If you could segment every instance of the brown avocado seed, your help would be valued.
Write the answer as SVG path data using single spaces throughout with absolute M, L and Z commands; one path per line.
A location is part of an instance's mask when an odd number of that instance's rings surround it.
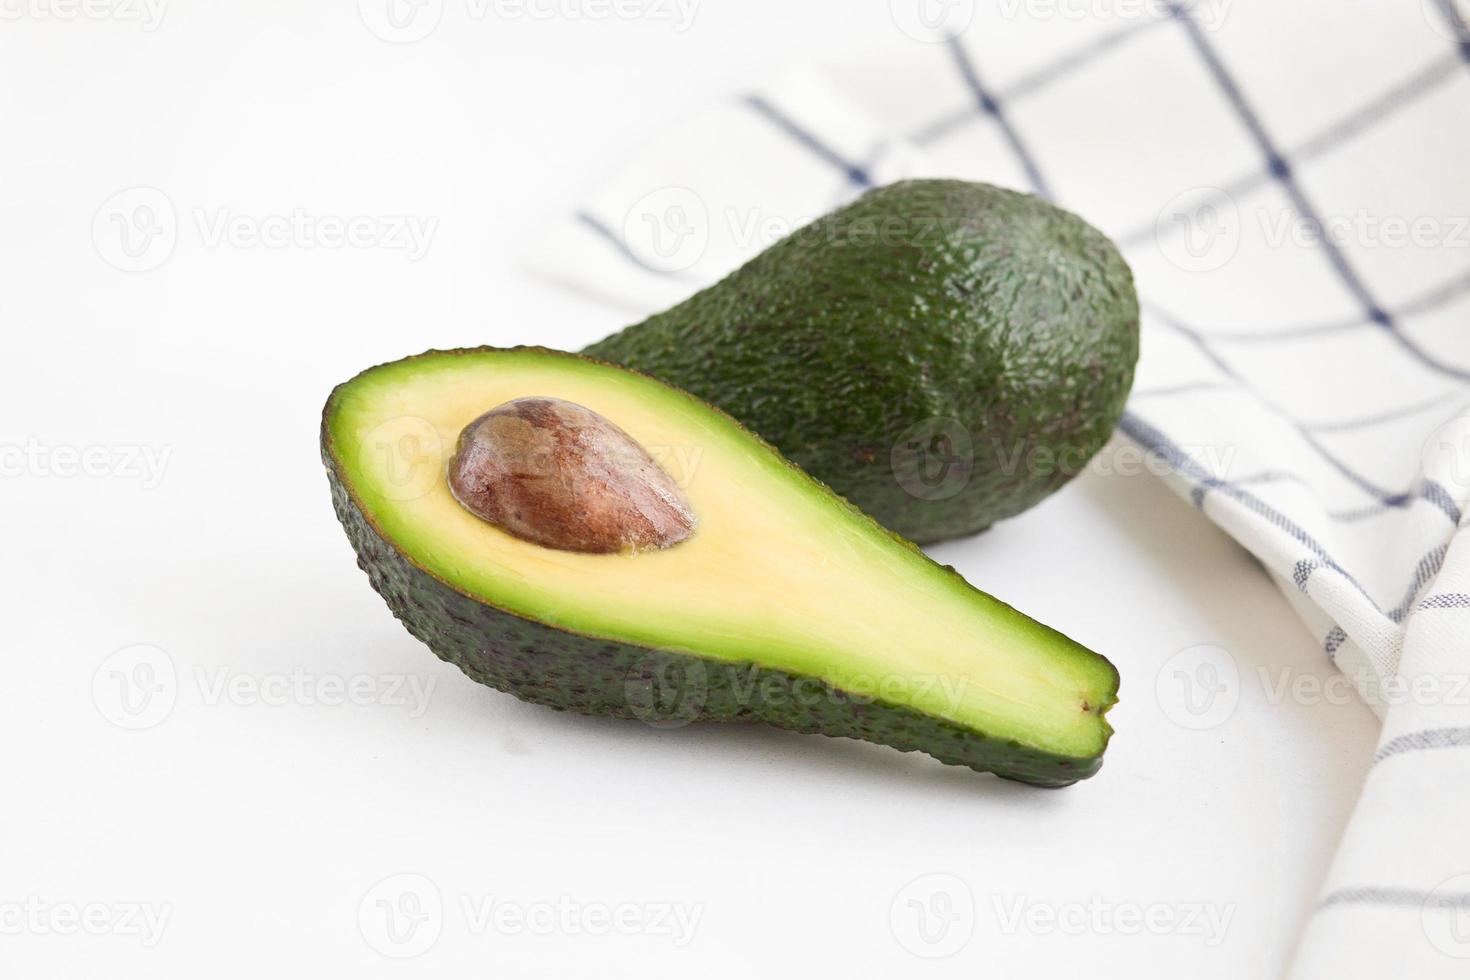
M 556 398 L 528 397 L 505 402 L 472 421 L 461 433 L 447 474 L 451 493 L 469 512 L 514 536 L 549 548 L 586 553 L 614 553 L 664 549 L 691 537 L 697 521 L 688 501 L 669 474 L 628 434 L 601 415 L 582 406 Z

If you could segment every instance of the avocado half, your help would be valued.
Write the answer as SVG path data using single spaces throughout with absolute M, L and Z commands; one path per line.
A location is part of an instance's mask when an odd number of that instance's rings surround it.
M 726 414 L 658 380 L 581 356 L 525 347 L 435 351 L 369 369 L 334 390 L 323 413 L 322 450 L 336 511 L 373 585 L 411 633 L 476 681 L 555 709 L 638 719 L 663 727 L 698 720 L 763 722 L 795 731 L 863 739 L 1040 786 L 1064 786 L 1096 773 L 1112 729 L 1103 716 L 1116 699 L 1118 673 L 1106 659 L 975 588 L 811 478 Z M 490 407 L 532 396 L 561 399 L 601 414 L 637 441 L 677 482 L 698 520 L 693 536 L 667 549 L 592 555 L 549 548 L 512 535 L 470 513 L 451 493 L 444 474 L 461 431 Z
M 796 230 L 720 281 L 677 305 L 586 348 L 585 353 L 659 377 L 723 409 L 886 527 L 920 544 L 973 534 L 1033 506 L 1076 476 L 1108 441 L 1124 410 L 1139 353 L 1139 307 L 1131 271 L 1113 242 L 1083 219 L 1038 197 L 980 183 L 955 180 L 910 180 L 883 186 Z

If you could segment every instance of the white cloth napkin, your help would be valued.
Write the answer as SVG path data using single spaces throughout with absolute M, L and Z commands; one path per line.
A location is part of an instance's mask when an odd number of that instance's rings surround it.
M 1335 663 L 1385 722 L 1377 759 L 1295 958 L 1293 977 L 1444 977 L 1470 974 L 1470 541 L 1456 534 L 1470 497 L 1470 34 L 1453 0 L 1382 4 L 1330 2 L 1100 5 L 1092 17 L 1040 16 L 1068 5 L 950 3 L 946 30 L 930 35 L 902 0 L 895 0 L 895 43 L 845 62 L 802 68 L 683 122 L 610 179 L 541 242 L 530 259 L 544 273 L 641 312 L 655 311 L 712 282 L 785 233 L 874 185 L 910 176 L 960 176 L 1030 190 L 1082 214 L 1117 240 L 1134 268 L 1145 307 L 1143 356 L 1122 433 L 1162 461 L 1170 484 L 1262 560 Z M 1189 662 L 1191 711 L 1208 712 L 1214 697 L 1253 679 L 1208 658 Z

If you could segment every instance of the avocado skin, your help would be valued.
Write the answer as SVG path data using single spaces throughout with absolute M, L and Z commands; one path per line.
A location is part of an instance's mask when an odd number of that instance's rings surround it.
M 673 307 L 587 348 L 584 353 L 654 375 L 725 410 L 889 529 L 922 545 L 974 533 L 1033 506 L 1071 479 L 1106 444 L 1124 409 L 1139 351 L 1139 309 L 1130 269 L 1112 242 L 1080 218 L 1033 196 L 973 182 L 915 179 L 878 188 L 777 242 L 723 280 Z M 950 435 L 937 449 L 960 460 L 948 474 L 922 451 L 938 431 Z
M 921 751 L 943 762 L 1042 787 L 1061 788 L 1094 775 L 1102 766 L 1103 750 L 1093 757 L 1075 757 L 1040 751 L 1011 740 L 992 738 L 908 707 L 844 692 L 815 678 L 761 667 L 751 662 L 731 662 L 600 638 L 530 620 L 458 591 L 411 560 L 385 539 L 354 497 L 337 465 L 325 411 L 321 429 L 321 449 L 336 513 L 371 584 L 410 633 L 473 680 L 535 704 L 590 715 L 657 721 L 640 697 L 652 678 L 694 678 L 696 694 L 681 701 L 678 721 L 759 722 L 797 732 L 856 738 L 907 751 Z M 802 703 L 794 705 L 782 692 L 798 692 Z M 1117 699 L 1097 707 L 1103 713 Z M 1117 691 L 1117 670 L 1110 690 Z

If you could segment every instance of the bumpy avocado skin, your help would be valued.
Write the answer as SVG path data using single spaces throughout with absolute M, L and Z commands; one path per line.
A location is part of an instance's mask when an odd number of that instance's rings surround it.
M 973 182 L 917 179 L 878 188 L 774 244 L 728 277 L 664 312 L 587 348 L 585 353 L 654 375 L 723 409 L 887 527 L 921 545 L 974 533 L 1031 507 L 1075 476 L 1107 441 L 1122 414 L 1139 351 L 1139 311 L 1131 271 L 1112 242 L 1081 219 L 1036 197 Z
M 527 619 L 467 596 L 422 569 L 384 539 L 354 499 L 337 466 L 324 425 L 323 450 L 335 510 L 357 554 L 359 566 L 408 631 L 472 679 L 525 700 L 560 710 L 638 719 L 663 727 L 697 720 L 760 722 L 799 732 L 850 737 L 931 755 L 940 761 L 1043 787 L 1064 787 L 1098 772 L 1103 756 L 1079 758 L 1038 751 L 1013 741 L 991 738 L 912 709 L 839 691 L 815 678 L 592 637 Z M 660 685 L 671 682 L 676 694 L 670 698 Z

